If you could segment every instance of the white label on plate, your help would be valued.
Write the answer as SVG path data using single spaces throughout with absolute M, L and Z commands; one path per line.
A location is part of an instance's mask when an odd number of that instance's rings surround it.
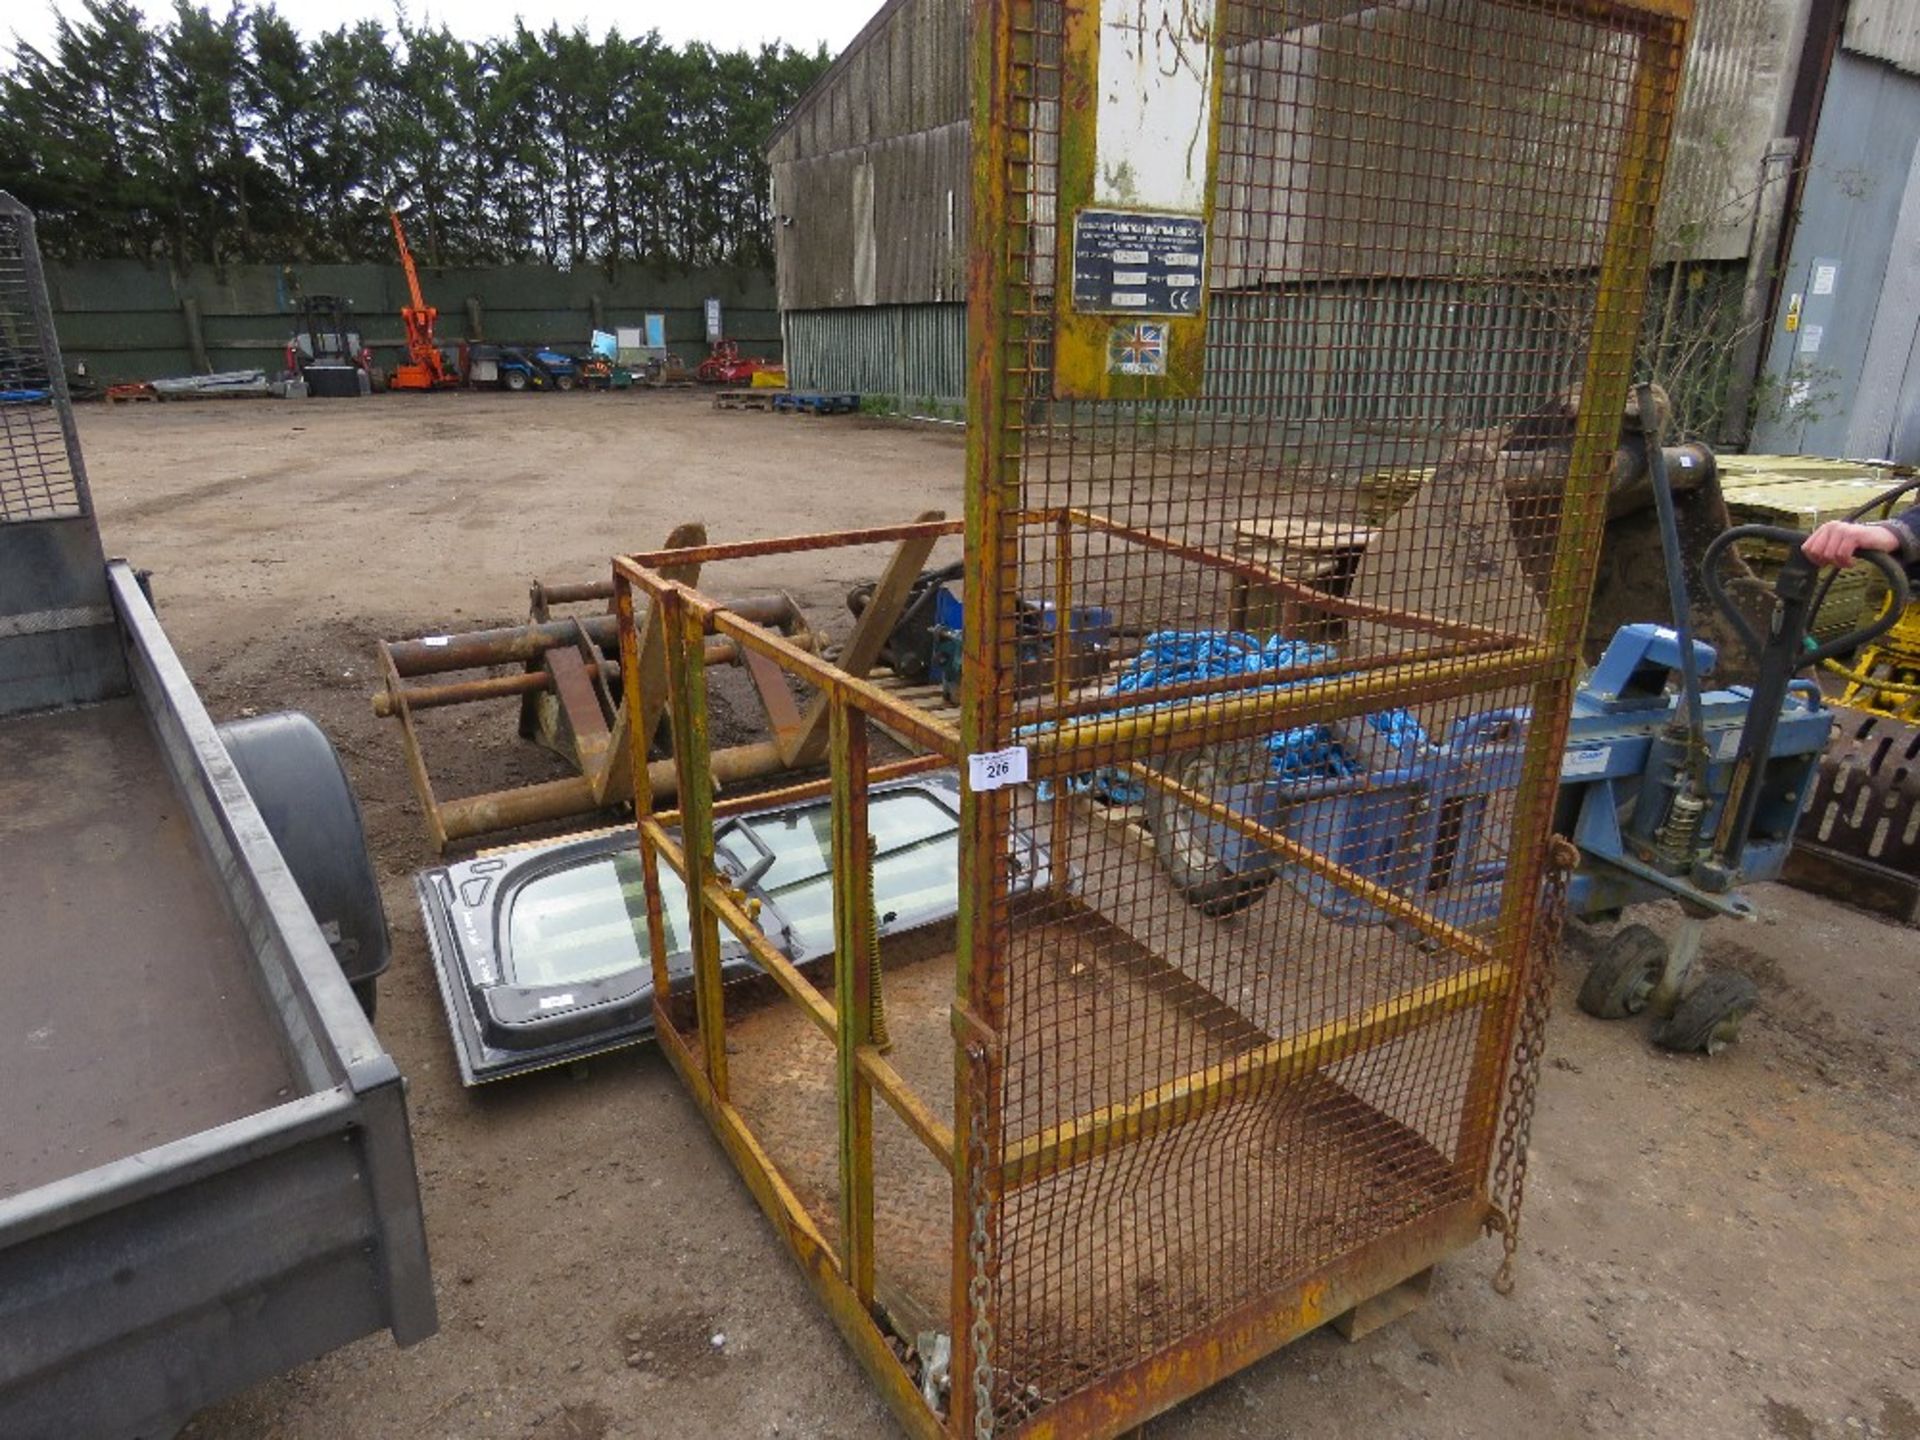
M 425 636 L 422 643 L 430 647 L 447 647 L 450 643 L 450 636 L 444 635 Z
M 538 1005 L 541 1010 L 551 1010 L 571 1006 L 575 1000 L 574 994 L 569 993 L 544 997 L 539 1000 Z
M 1722 761 L 1730 760 L 1737 754 L 1743 735 L 1743 729 L 1739 727 L 1731 727 L 1718 732 L 1714 737 L 1712 747 L 1713 758 Z
M 1562 778 L 1578 778 L 1604 775 L 1610 754 L 1610 746 L 1590 746 L 1571 750 L 1564 757 Z
M 1815 267 L 1810 291 L 1814 295 L 1828 295 L 1835 291 L 1837 279 L 1837 266 L 1832 264 L 1822 264 Z
M 968 759 L 968 787 L 976 793 L 997 789 L 1007 785 L 1025 783 L 1028 777 L 1028 749 L 1024 746 L 1014 746 L 999 751 L 969 754 Z

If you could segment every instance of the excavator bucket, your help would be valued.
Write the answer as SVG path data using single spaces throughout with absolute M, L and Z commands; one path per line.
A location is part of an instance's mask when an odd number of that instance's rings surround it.
M 1879 642 L 1863 648 L 1852 667 L 1838 667 L 1848 680 L 1836 708 L 1840 719 L 1821 765 L 1813 795 L 1804 813 L 1786 875 L 1790 883 L 1914 923 L 1920 921 L 1920 603 L 1914 603 Z

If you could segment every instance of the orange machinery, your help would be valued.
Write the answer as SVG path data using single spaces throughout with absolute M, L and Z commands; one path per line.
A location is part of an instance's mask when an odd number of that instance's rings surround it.
M 459 375 L 449 367 L 437 344 L 435 333 L 438 310 L 425 304 L 413 258 L 397 211 L 390 210 L 390 220 L 408 285 L 411 304 L 402 307 L 401 315 L 406 333 L 409 360 L 395 365 L 388 378 L 390 388 L 398 390 L 426 390 L 456 386 L 459 382 Z

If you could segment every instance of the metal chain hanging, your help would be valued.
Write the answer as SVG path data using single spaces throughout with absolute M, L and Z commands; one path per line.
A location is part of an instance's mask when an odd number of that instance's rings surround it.
M 1543 1058 L 1546 1027 L 1551 1014 L 1554 978 L 1564 939 L 1569 878 L 1580 857 L 1576 845 L 1557 834 L 1550 839 L 1537 926 L 1524 979 L 1523 1005 L 1515 1043 L 1491 1193 L 1503 1201 L 1488 1223 L 1502 1234 L 1504 1256 L 1492 1282 L 1497 1294 L 1511 1295 L 1528 1164 L 1531 1131 Z

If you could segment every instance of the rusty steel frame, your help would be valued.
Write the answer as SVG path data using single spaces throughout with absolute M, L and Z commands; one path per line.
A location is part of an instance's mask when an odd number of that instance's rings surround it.
M 1077 507 L 1021 508 L 1027 328 L 1036 321 L 1005 237 L 1031 220 L 1008 177 L 1025 137 L 1017 70 L 1033 65 L 1032 37 L 1014 23 L 1024 0 L 978 0 L 973 19 L 974 180 L 969 279 L 969 409 L 967 518 L 618 556 L 613 579 L 627 709 L 640 714 L 650 677 L 663 682 L 672 718 L 677 809 L 664 809 L 639 726 L 628 731 L 652 936 L 659 1043 L 822 1302 L 910 1435 L 975 1436 L 972 1254 L 997 1254 L 1000 1197 L 1163 1132 L 1284 1078 L 1306 1076 L 1447 1016 L 1475 1013 L 1479 1026 L 1454 1168 L 1472 1177 L 1472 1191 L 1073 1392 L 1012 1429 L 1031 1440 L 1118 1436 L 1296 1338 L 1427 1272 L 1498 1216 L 1488 1174 L 1543 876 L 1550 813 L 1598 545 L 1605 480 L 1630 359 L 1674 97 L 1673 84 L 1690 9 L 1685 0 L 1497 1 L 1517 10 L 1580 15 L 1638 37 L 1620 178 L 1606 223 L 1563 518 L 1546 587 L 1546 632 L 1533 636 L 1318 592 L 1270 567 Z M 1009 906 L 1003 871 L 1012 820 L 1007 793 L 962 791 L 961 866 L 952 1016 L 953 1120 L 948 1125 L 875 1046 L 878 981 L 865 883 L 872 862 L 864 819 L 867 786 L 1003 746 L 1020 727 L 1034 780 L 1117 766 L 1471 961 L 1467 967 L 1009 1142 L 998 1102 L 1006 1056 Z M 1516 687 L 1532 702 L 1507 881 L 1497 922 L 1473 933 L 1166 776 L 1147 758 L 1314 721 Z M 1146 691 L 1147 709 L 1115 716 L 1097 698 L 1076 697 L 1069 669 L 1075 541 L 1096 535 L 1293 593 L 1334 614 L 1388 625 L 1427 642 L 1398 656 L 1311 664 L 1290 672 Z M 771 945 L 714 865 L 715 763 L 707 728 L 704 646 L 719 636 L 748 664 L 774 667 L 817 688 L 828 778 L 779 791 L 784 798 L 832 796 L 836 938 L 831 996 Z M 967 540 L 962 705 L 957 727 L 709 599 L 674 568 L 880 543 L 932 542 L 959 533 Z M 832 1243 L 731 1096 L 718 942 L 722 927 L 758 959 L 777 990 L 834 1049 L 839 1195 Z M 951 1400 L 944 1418 L 929 1408 L 898 1356 L 876 1295 L 872 1099 L 877 1094 L 947 1174 L 951 1195 Z M 1015 623 L 999 581 L 1017 572 L 1021 542 L 1036 531 L 1052 535 L 1055 610 L 1062 624 L 1041 701 L 1017 706 L 1004 679 L 1017 663 Z M 692 1027 L 683 1031 L 666 977 L 658 866 L 682 877 L 694 909 Z M 885 767 L 871 764 L 866 739 L 878 725 L 926 753 Z M 1056 848 L 1076 821 L 1063 798 L 1050 807 Z M 648 601 L 648 632 L 636 626 L 637 599 Z
M 629 708 L 638 706 L 644 668 L 637 659 L 651 622 L 634 622 L 636 592 L 666 627 L 665 701 L 671 709 L 676 756 L 645 768 L 649 777 L 672 764 L 678 808 L 660 808 L 663 792 L 651 783 L 636 798 L 657 971 L 656 1020 L 663 1048 L 859 1355 L 886 1355 L 888 1398 L 911 1395 L 919 1413 L 901 1417 L 913 1434 L 946 1434 L 912 1388 L 894 1385 L 904 1375 L 873 1313 L 871 1096 L 878 1094 L 963 1193 L 968 1173 L 958 1099 L 955 1124 L 948 1125 L 871 1043 L 871 945 L 863 903 L 848 891 L 870 866 L 862 816 L 869 785 L 960 764 L 968 748 L 963 733 L 893 692 L 830 662 L 666 573 L 677 551 L 615 558 L 614 584 Z M 1087 719 L 1076 716 L 1061 662 L 1050 684 L 1050 720 L 1030 745 L 1034 777 L 1071 775 L 1101 764 L 1124 763 L 1130 772 L 1477 962 L 1474 969 L 1384 1000 L 1006 1147 L 991 1183 L 1015 1189 L 1126 1146 L 1236 1099 L 1275 1077 L 1318 1070 L 1463 1009 L 1500 1003 L 1511 989 L 1511 974 L 1482 939 L 1451 926 L 1426 909 L 1132 759 L 1151 747 L 1194 746 L 1351 712 L 1355 706 L 1440 698 L 1541 671 L 1542 647 L 1480 637 L 1437 653 L 1466 671 L 1437 669 L 1435 655 L 1355 666 L 1303 665 L 1294 684 L 1238 696 L 1143 715 Z M 840 1234 L 857 1237 L 845 1255 L 826 1239 L 728 1098 L 724 1003 L 719 985 L 720 926 L 751 953 L 782 993 L 836 1049 L 843 1106 Z M 855 997 L 843 1007 L 774 947 L 712 864 L 714 822 L 746 809 L 833 796 L 836 908 L 835 994 Z M 828 777 L 723 801 L 714 797 L 715 753 L 708 743 L 704 661 L 694 646 L 716 636 L 818 688 L 832 725 Z M 663 863 L 682 880 L 700 909 L 693 931 L 697 1046 L 680 1037 L 670 1012 L 656 865 Z M 944 524 L 814 534 L 702 548 L 702 559 L 760 558 L 955 533 Z M 1391 1264 L 1377 1286 L 1355 1290 L 1348 1275 L 1304 1285 L 1285 1313 L 1321 1324 L 1427 1267 Z M 921 755 L 872 766 L 856 733 L 875 724 L 925 749 Z M 956 1064 L 974 1064 L 985 1028 L 955 993 Z M 1053 527 L 1061 544 L 1103 530 L 1070 515 L 1017 515 L 1020 525 Z M 1454 1249 L 1484 1223 L 1485 1206 L 1453 1214 L 1442 1229 Z M 1246 567 L 1230 555 L 1183 545 L 1186 556 L 1230 574 Z M 1267 1334 L 1275 1321 L 1251 1317 L 1237 1333 Z M 1063 570 L 1058 613 L 1071 613 L 1072 593 Z M 706 836 L 706 850 L 682 842 L 687 835 Z M 1064 832 L 1064 801 L 1053 813 Z
M 399 721 L 408 773 L 436 850 L 493 833 L 605 812 L 631 802 L 632 772 L 621 663 L 607 656 L 619 641 L 618 613 L 555 616 L 554 606 L 616 601 L 616 585 L 607 581 L 532 584 L 527 625 L 382 643 L 380 656 L 381 686 L 371 697 L 375 715 Z M 510 698 L 521 702 L 521 735 L 541 742 L 576 768 L 576 775 L 449 799 L 437 794 L 415 717 L 425 711 Z M 801 713 L 776 660 L 724 633 L 708 633 L 699 649 L 704 665 L 738 664 L 749 671 L 771 738 L 723 748 L 712 756 L 711 775 L 723 786 L 819 766 L 829 745 L 830 719 L 824 701 Z M 962 527 L 933 510 L 911 524 L 865 534 L 867 539 L 898 541 L 898 549 L 839 659 L 840 668 L 863 674 L 873 666 L 932 544 Z M 664 548 L 646 555 L 664 573 L 696 583 L 703 563 L 758 554 L 756 545 L 709 546 L 703 525 L 678 526 Z M 789 645 L 818 651 L 821 642 L 791 597 L 781 594 L 728 601 L 727 614 L 778 629 Z M 638 710 L 641 737 L 656 735 L 667 704 L 665 635 L 648 621 L 637 653 L 644 698 Z M 672 759 L 648 760 L 650 792 L 670 795 L 680 781 Z M 526 667 L 519 673 L 420 684 L 421 679 L 512 664 Z M 551 725 L 545 725 L 533 707 L 549 694 L 557 701 Z

